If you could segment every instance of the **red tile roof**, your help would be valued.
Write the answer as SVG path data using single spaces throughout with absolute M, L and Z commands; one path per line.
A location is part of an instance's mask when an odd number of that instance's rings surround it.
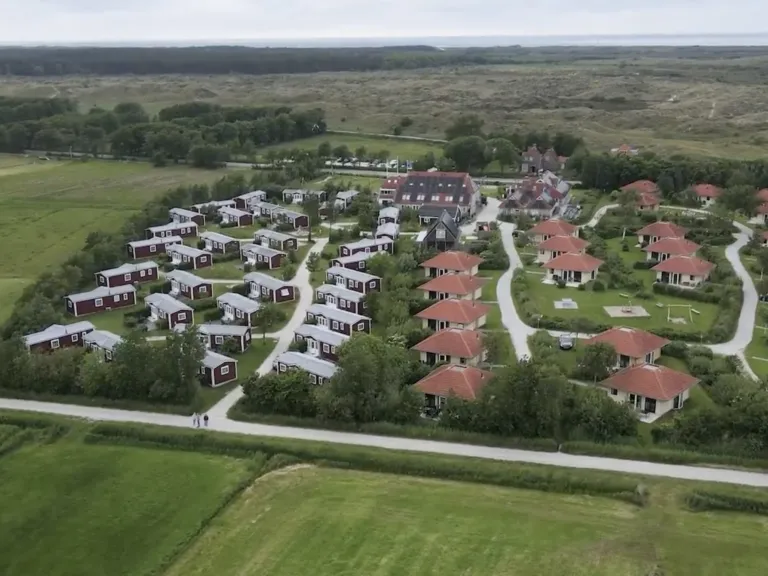
M 481 257 L 464 252 L 456 251 L 447 251 L 441 253 L 434 257 L 422 263 L 421 266 L 425 268 L 435 268 L 461 272 L 468 272 L 480 264 L 484 261 Z
M 650 253 L 654 252 L 656 253 L 676 255 L 684 255 L 689 256 L 694 254 L 701 247 L 697 244 L 684 238 L 664 238 L 647 246 L 643 250 Z
M 470 366 L 447 364 L 437 368 L 415 384 L 414 388 L 422 393 L 437 396 L 447 397 L 452 393 L 463 400 L 473 400 L 477 399 L 483 387 L 492 377 L 493 373 Z
M 768 231 L 764 231 L 762 234 L 762 239 L 765 240 L 763 241 L 768 240 Z
M 561 270 L 585 272 L 590 272 L 598 269 L 602 265 L 603 261 L 596 258 L 588 254 L 570 254 L 564 254 L 552 259 L 543 265 L 546 268 L 554 270 Z
M 530 233 L 536 235 L 542 235 L 561 236 L 570 235 L 577 230 L 577 227 L 565 221 L 557 219 L 542 221 L 528 231 Z
M 637 231 L 637 234 L 641 236 L 648 236 L 662 238 L 683 238 L 687 232 L 685 228 L 671 222 L 663 221 L 659 221 L 650 224 Z
M 657 185 L 653 182 L 649 180 L 639 180 L 634 182 L 627 184 L 621 187 L 621 190 L 633 190 L 639 193 L 657 194 L 659 190 Z
M 658 264 L 652 268 L 652 271 L 685 274 L 695 276 L 706 276 L 715 266 L 714 264 L 705 260 L 691 256 L 674 256 Z
M 446 299 L 438 302 L 418 313 L 416 317 L 422 319 L 443 321 L 467 325 L 474 322 L 490 311 L 490 307 L 478 302 L 468 300 L 452 299 Z
M 433 334 L 420 342 L 415 346 L 412 349 L 422 352 L 446 355 L 462 358 L 473 358 L 481 354 L 483 350 L 482 333 L 472 330 L 464 330 L 456 328 L 447 328 Z
M 432 279 L 417 288 L 424 291 L 431 291 L 450 294 L 464 295 L 472 293 L 485 284 L 487 279 L 463 274 L 456 274 L 450 273 Z
M 758 199 L 764 202 L 768 202 L 768 188 L 765 188 L 758 191 L 757 194 Z
M 571 252 L 576 253 L 583 251 L 590 243 L 583 239 L 572 236 L 554 236 L 538 244 L 538 250 L 541 251 L 545 250 L 559 252 L 563 252 L 567 253 Z
M 592 337 L 585 342 L 586 346 L 598 343 L 604 343 L 612 345 L 618 354 L 634 358 L 644 358 L 647 354 L 664 346 L 669 343 L 669 340 L 643 330 L 635 328 L 623 327 L 614 327 Z
M 692 189 L 696 194 L 698 196 L 704 198 L 715 198 L 719 197 L 722 192 L 720 188 L 711 184 L 698 184 L 692 187 Z
M 638 193 L 637 203 L 636 201 L 637 206 L 656 206 L 660 204 L 660 199 L 657 194 L 645 192 Z
M 641 364 L 617 372 L 601 383 L 603 387 L 621 390 L 628 393 L 635 394 L 661 401 L 671 400 L 684 391 L 689 389 L 699 381 L 695 377 L 662 366 L 646 364 Z

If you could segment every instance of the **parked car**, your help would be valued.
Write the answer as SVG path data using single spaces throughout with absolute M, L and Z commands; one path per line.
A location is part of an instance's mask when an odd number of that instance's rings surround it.
M 559 346 L 561 350 L 569 350 L 573 348 L 575 342 L 573 336 L 569 334 L 564 334 L 559 336 Z

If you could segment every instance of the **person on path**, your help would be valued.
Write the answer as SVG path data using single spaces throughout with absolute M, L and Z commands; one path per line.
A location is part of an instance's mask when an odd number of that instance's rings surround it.
M 192 414 L 193 422 L 193 426 L 199 428 L 200 426 L 200 418 L 198 413 L 196 412 Z
M 206 427 L 208 427 L 209 417 L 206 412 L 203 417 L 204 425 Z

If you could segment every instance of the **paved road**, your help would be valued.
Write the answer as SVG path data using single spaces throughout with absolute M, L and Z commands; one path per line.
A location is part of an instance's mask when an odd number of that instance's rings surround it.
M 592 228 L 596 226 L 602 217 L 609 211 L 618 208 L 620 204 L 608 204 L 598 209 L 590 220 L 582 226 L 585 227 Z
M 502 323 L 509 332 L 517 357 L 521 359 L 532 356 L 528 345 L 528 337 L 535 333 L 536 329 L 526 325 L 517 313 L 511 293 L 511 283 L 515 269 L 524 267 L 515 248 L 513 234 L 516 225 L 509 223 L 500 223 L 502 241 L 510 262 L 510 268 L 501 276 L 497 285 L 497 299 L 501 311 Z
M 557 453 L 539 452 L 402 438 L 256 424 L 227 420 L 219 415 L 210 413 L 211 418 L 209 427 L 213 430 L 251 435 L 326 442 L 425 453 L 432 453 L 583 469 L 589 469 L 700 481 L 709 481 L 759 487 L 768 487 L 768 474 L 736 470 L 674 465 Z M 184 428 L 191 428 L 191 418 L 174 415 L 120 410 L 65 404 L 58 404 L 8 399 L 0 399 L 0 408 L 49 413 L 82 418 L 95 421 L 134 422 Z

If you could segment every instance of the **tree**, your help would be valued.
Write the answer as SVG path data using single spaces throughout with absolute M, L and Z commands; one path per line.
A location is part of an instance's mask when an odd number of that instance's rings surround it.
M 270 413 L 287 415 L 299 417 L 313 417 L 317 413 L 314 398 L 314 387 L 310 380 L 309 374 L 302 370 L 291 370 L 280 373 L 271 372 L 263 376 L 256 375 L 249 378 L 242 387 L 245 397 L 245 404 L 248 410 L 255 413 Z
M 414 396 L 411 390 L 404 386 L 408 360 L 406 350 L 386 343 L 377 337 L 366 334 L 357 334 L 339 348 L 338 370 L 330 381 L 317 391 L 318 414 L 326 419 L 360 423 L 380 421 L 414 421 L 418 416 L 418 404 L 414 404 Z
M 723 190 L 721 195 L 718 199 L 718 204 L 721 204 L 730 211 L 740 212 L 748 216 L 753 216 L 756 212 L 760 202 L 753 187 L 740 185 L 727 188 Z
M 450 141 L 459 138 L 471 136 L 483 137 L 482 129 L 484 121 L 475 114 L 466 114 L 458 117 L 446 130 L 446 140 Z
M 333 148 L 332 154 L 335 158 L 339 158 L 343 160 L 346 160 L 352 157 L 352 154 L 347 145 L 343 144 Z
M 331 156 L 332 152 L 332 146 L 330 142 L 325 141 L 318 145 L 317 153 L 320 158 L 327 158 Z
M 504 364 L 515 360 L 510 356 L 511 349 L 509 335 L 506 331 L 488 331 L 484 333 L 483 344 L 487 352 L 487 361 L 492 364 Z
M 612 368 L 616 363 L 617 353 L 613 346 L 606 343 L 598 342 L 598 343 L 586 346 L 580 362 L 579 369 L 580 374 L 584 377 L 596 381 L 601 381 L 608 377 Z
M 467 136 L 453 139 L 444 147 L 444 155 L 453 161 L 459 171 L 469 171 L 473 169 L 482 169 L 487 165 L 490 159 L 490 155 L 485 141 L 481 138 L 477 136 Z
M 308 255 L 306 263 L 306 267 L 309 272 L 315 272 L 318 268 L 320 260 L 320 256 L 317 252 L 313 252 Z
M 505 167 L 515 165 L 519 158 L 519 153 L 510 141 L 502 138 L 495 138 L 487 142 L 488 148 L 492 156 L 492 159 L 498 162 L 502 173 L 504 172 Z
M 149 122 L 149 116 L 140 104 L 136 103 L 129 102 L 125 103 L 120 103 L 115 106 L 113 110 L 114 114 L 117 116 L 119 123 L 123 126 L 134 124 L 141 124 Z
M 582 388 L 576 389 L 574 386 L 575 401 L 574 418 L 572 424 L 591 440 L 597 442 L 609 442 L 621 437 L 634 437 L 637 433 L 637 418 L 628 404 L 615 402 L 602 391 L 594 388 Z
M 38 150 L 53 151 L 58 151 L 63 147 L 64 141 L 63 137 L 60 131 L 54 128 L 47 128 L 37 132 L 34 136 L 32 144 L 33 148 Z
M 192 163 L 195 167 L 214 169 L 222 167 L 229 160 L 229 153 L 227 149 L 219 146 L 205 145 L 192 147 L 189 155 Z
M 307 215 L 309 224 L 309 230 L 308 241 L 312 243 L 312 229 L 320 223 L 320 203 L 316 195 L 310 195 L 303 204 L 304 211 Z
M 367 151 L 366 147 L 361 145 L 355 150 L 355 157 L 359 160 L 365 160 L 367 157 Z
M 254 325 L 262 331 L 263 340 L 266 340 L 266 334 L 279 320 L 281 313 L 276 304 L 272 302 L 262 302 L 254 317 Z
M 20 124 L 13 124 L 8 128 L 7 143 L 8 152 L 19 153 L 24 151 L 28 146 L 29 134 L 26 128 Z

